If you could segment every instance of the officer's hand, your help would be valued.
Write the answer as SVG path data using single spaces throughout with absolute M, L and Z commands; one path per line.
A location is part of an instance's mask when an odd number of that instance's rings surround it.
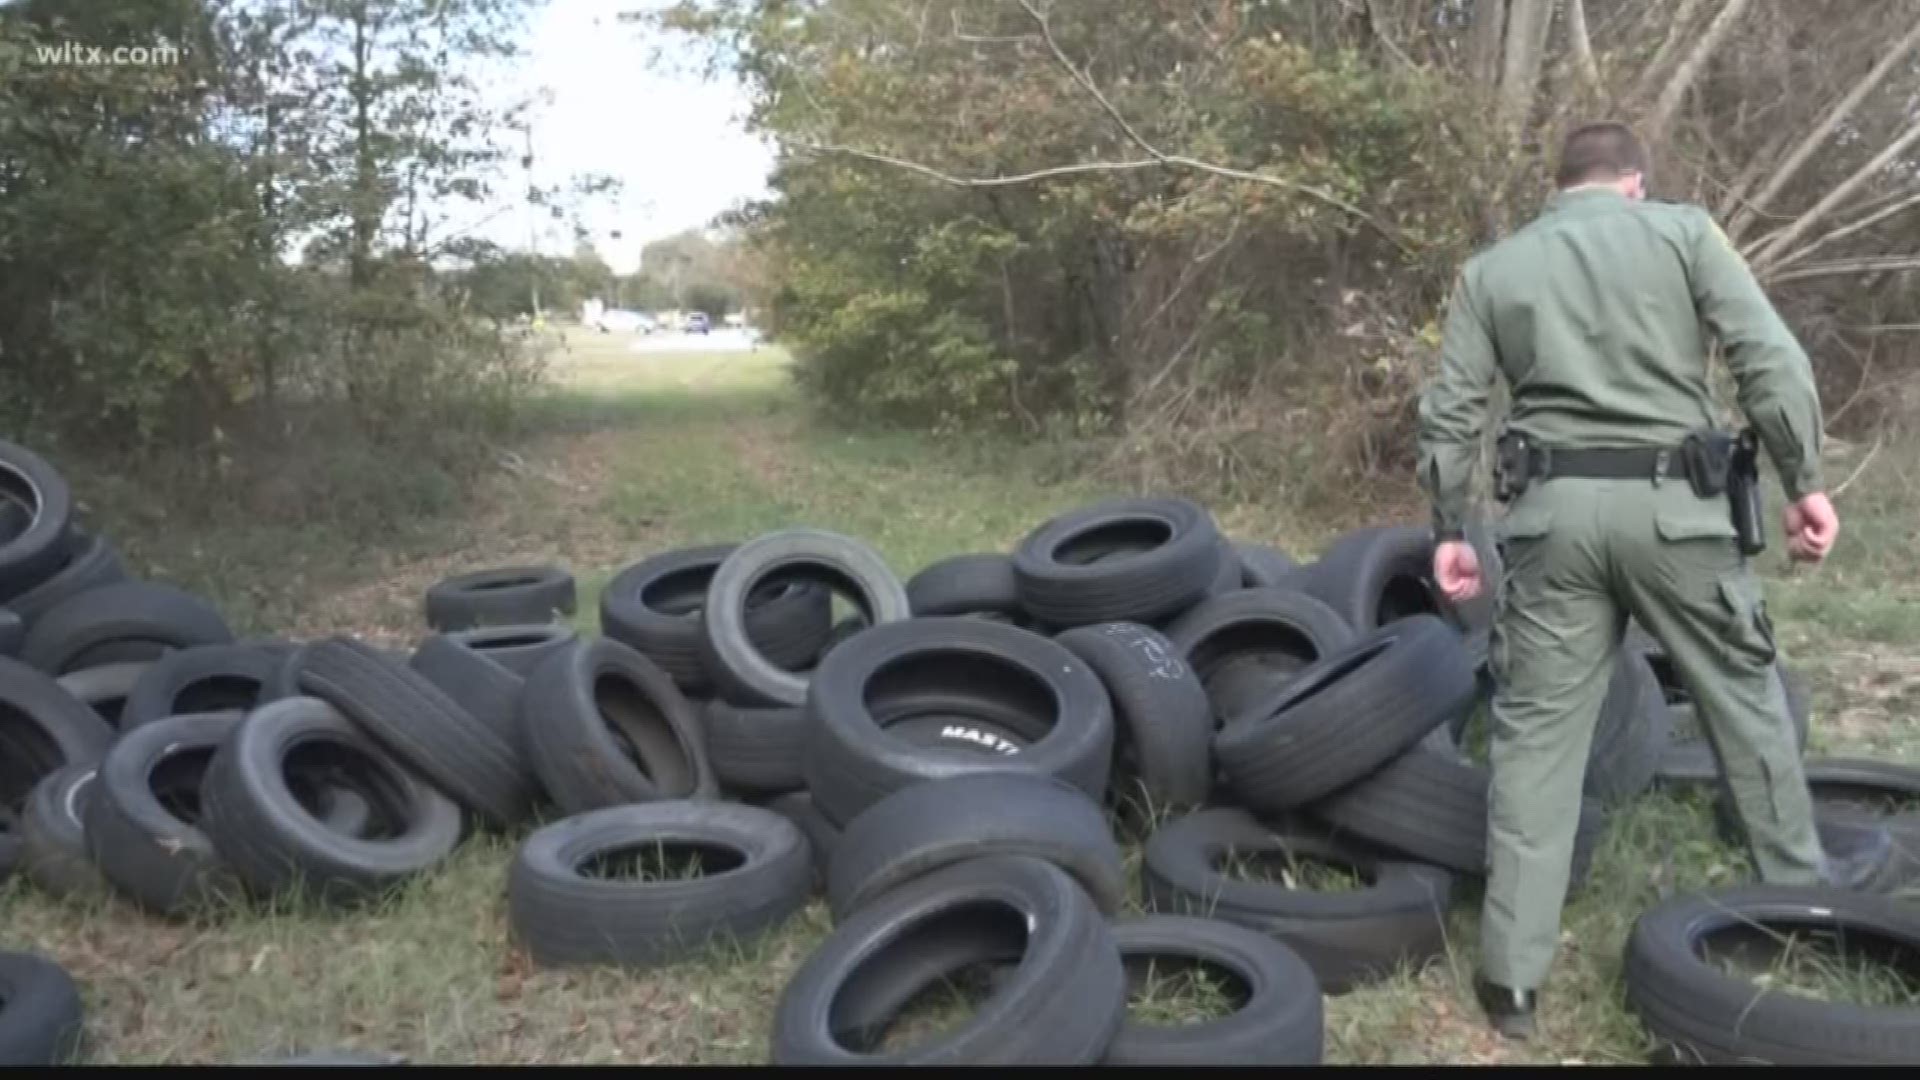
M 1830 550 L 1837 536 L 1839 525 L 1837 514 L 1825 493 L 1816 492 L 1804 496 L 1797 502 L 1789 504 L 1785 509 L 1784 525 L 1791 557 L 1802 562 L 1817 562 L 1823 559 Z
M 1471 544 L 1465 541 L 1453 540 L 1440 543 L 1435 550 L 1433 562 L 1434 579 L 1442 591 L 1451 601 L 1461 602 L 1473 599 L 1481 592 L 1483 585 L 1481 571 L 1475 551 Z

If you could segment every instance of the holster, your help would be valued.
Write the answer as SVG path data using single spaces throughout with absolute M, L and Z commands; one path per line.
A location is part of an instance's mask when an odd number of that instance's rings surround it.
M 1691 432 L 1680 443 L 1680 457 L 1685 473 L 1696 495 L 1702 498 L 1715 497 L 1728 490 L 1736 449 L 1736 438 L 1726 433 L 1708 429 Z
M 1537 464 L 1538 451 L 1521 433 L 1507 431 L 1501 434 L 1495 443 L 1494 468 L 1494 498 L 1505 505 L 1525 492 L 1530 484 Z
M 1731 457 L 1727 487 L 1732 519 L 1740 549 L 1745 555 L 1752 556 L 1765 552 L 1766 542 L 1763 508 L 1763 493 L 1758 469 L 1759 442 L 1756 430 L 1749 428 L 1740 433 Z

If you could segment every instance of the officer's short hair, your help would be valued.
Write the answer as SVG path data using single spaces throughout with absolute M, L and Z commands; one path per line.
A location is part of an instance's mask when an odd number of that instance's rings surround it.
M 1648 171 L 1648 157 L 1644 144 L 1628 126 L 1614 122 L 1600 122 L 1581 126 L 1568 135 L 1563 144 L 1555 178 L 1557 186 L 1563 188 L 1585 182 L 1617 179 L 1627 173 Z

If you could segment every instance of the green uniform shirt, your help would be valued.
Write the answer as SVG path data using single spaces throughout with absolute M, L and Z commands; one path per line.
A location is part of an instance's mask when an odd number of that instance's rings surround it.
M 1631 200 L 1608 188 L 1556 192 L 1536 220 L 1466 263 L 1450 301 L 1438 373 L 1419 406 L 1420 482 L 1434 503 L 1436 530 L 1449 533 L 1463 522 L 1495 373 L 1504 373 L 1512 392 L 1511 428 L 1543 446 L 1559 448 L 1674 446 L 1689 432 L 1714 423 L 1707 362 L 1709 334 L 1717 335 L 1738 385 L 1738 404 L 1759 433 L 1792 499 L 1820 489 L 1821 413 L 1808 358 L 1708 212 L 1696 206 Z

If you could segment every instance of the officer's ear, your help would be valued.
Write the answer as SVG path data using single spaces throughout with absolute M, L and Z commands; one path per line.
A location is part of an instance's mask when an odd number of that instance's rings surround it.
M 1629 199 L 1642 200 L 1647 199 L 1647 191 L 1645 173 L 1638 171 L 1628 173 L 1622 178 L 1626 180 L 1624 192 Z

